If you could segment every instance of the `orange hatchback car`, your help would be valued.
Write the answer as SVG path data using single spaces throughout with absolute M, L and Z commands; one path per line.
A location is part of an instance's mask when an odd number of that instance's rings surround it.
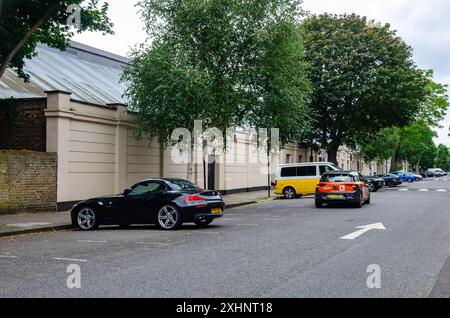
M 325 202 L 331 204 L 336 203 L 349 203 L 353 204 L 360 209 L 365 204 L 370 204 L 370 192 L 364 181 L 356 171 L 331 171 L 324 174 L 316 188 L 315 197 L 315 202 L 316 208 L 321 208 Z

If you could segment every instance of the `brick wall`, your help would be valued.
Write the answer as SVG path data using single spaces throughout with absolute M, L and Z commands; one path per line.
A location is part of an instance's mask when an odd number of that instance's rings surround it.
M 44 110 L 46 107 L 46 98 L 42 99 L 28 99 L 14 100 L 13 103 L 15 110 L 13 110 L 14 115 L 11 116 L 11 110 L 8 111 L 9 106 L 4 102 L 0 103 L 0 149 L 27 150 L 46 152 L 46 119 L 44 114 Z M 15 117 L 15 119 L 12 123 L 10 117 Z
M 54 153 L 49 153 L 25 151 L 8 151 L 0 150 L 0 214 L 17 212 L 44 211 L 56 211 L 57 191 L 57 155 Z

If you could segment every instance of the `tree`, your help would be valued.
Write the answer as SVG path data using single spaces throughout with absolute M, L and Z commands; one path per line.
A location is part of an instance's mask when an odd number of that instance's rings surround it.
M 362 144 L 359 148 L 358 152 L 362 157 L 365 162 L 368 163 L 375 161 L 380 164 L 385 162 L 391 158 L 392 154 L 392 149 L 396 148 L 399 143 L 400 139 L 399 128 L 393 127 L 394 128 L 384 129 L 379 132 L 375 136 L 370 142 Z
M 437 149 L 435 161 L 435 167 L 443 169 L 445 171 L 449 171 L 450 169 L 450 155 L 447 146 L 440 144 Z
M 20 77 L 26 81 L 30 78 L 23 70 L 25 59 L 30 59 L 36 56 L 36 47 L 38 43 L 43 43 L 49 46 L 63 50 L 67 47 L 70 39 L 74 33 L 67 23 L 67 19 L 73 11 L 67 10 L 78 4 L 81 8 L 79 29 L 74 32 L 80 33 L 86 31 L 100 31 L 104 33 L 112 33 L 112 24 L 107 17 L 108 7 L 108 2 L 99 7 L 98 0 L 3 0 L 0 12 L 0 79 L 8 67 L 13 68 Z
M 422 162 L 426 159 L 425 155 L 433 151 L 435 147 L 433 140 L 437 135 L 429 126 L 425 120 L 419 120 L 411 125 L 400 130 L 399 145 L 399 157 L 403 160 L 407 161 L 414 165 L 416 173 L 418 173 Z
M 426 79 L 422 71 L 418 70 L 412 59 L 412 49 L 404 43 L 388 25 L 376 26 L 365 18 L 355 15 L 339 15 L 324 14 L 311 16 L 304 21 L 302 28 L 304 36 L 308 76 L 312 87 L 311 107 L 314 120 L 310 139 L 317 140 L 322 149 L 327 149 L 329 161 L 336 162 L 338 148 L 344 144 L 353 147 L 364 142 L 382 129 L 396 125 L 403 126 L 410 123 L 424 99 Z
M 301 14 L 300 1 L 284 0 L 263 0 L 253 1 L 231 0 L 227 1 L 213 0 L 145 0 L 140 2 L 142 15 L 148 34 L 153 40 L 151 45 L 142 44 L 132 53 L 132 67 L 125 72 L 123 79 L 130 84 L 126 92 L 131 109 L 135 110 L 138 118 L 137 133 L 152 138 L 158 138 L 162 146 L 166 146 L 170 141 L 172 130 L 182 126 L 193 132 L 195 120 L 202 120 L 204 128 L 215 127 L 223 130 L 231 126 L 257 126 L 266 128 L 281 127 L 281 136 L 286 140 L 299 138 L 305 127 L 305 108 L 308 84 L 304 76 L 302 59 L 303 49 L 297 23 Z M 187 165 L 187 178 L 192 179 L 192 164 Z M 194 141 L 192 139 L 191 156 Z

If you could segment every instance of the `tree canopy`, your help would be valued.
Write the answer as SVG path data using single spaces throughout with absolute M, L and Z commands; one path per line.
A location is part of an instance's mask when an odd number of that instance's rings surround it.
M 123 79 L 130 84 L 125 96 L 129 97 L 131 109 L 136 111 L 138 118 L 137 132 L 159 140 L 163 145 L 168 142 L 174 129 L 182 127 L 192 130 L 195 120 L 202 120 L 205 127 L 216 127 L 222 130 L 232 126 L 271 128 L 281 128 L 280 135 L 284 141 L 300 140 L 306 128 L 306 105 L 309 86 L 304 74 L 303 45 L 298 24 L 301 14 L 300 1 L 285 0 L 231 1 L 209 0 L 142 0 L 140 4 L 142 16 L 152 43 L 138 46 L 132 54 L 132 67 L 125 72 Z
M 336 162 L 336 154 L 339 146 L 345 144 L 352 147 L 367 140 L 368 136 L 373 136 L 383 128 L 408 125 L 412 121 L 425 97 L 426 76 L 416 66 L 412 59 L 412 49 L 387 25 L 377 25 L 363 17 L 355 15 L 339 15 L 324 14 L 311 16 L 305 20 L 302 26 L 302 32 L 304 36 L 308 78 L 312 87 L 311 108 L 313 119 L 312 135 L 308 138 L 318 143 L 321 148 L 327 149 L 329 161 Z
M 66 49 L 69 41 L 75 32 L 80 33 L 86 31 L 100 31 L 104 33 L 112 33 L 112 24 L 107 16 L 108 10 L 108 2 L 103 3 L 100 7 L 98 0 L 3 0 L 0 12 L 0 79 L 8 67 L 13 68 L 20 77 L 27 81 L 29 77 L 23 70 L 25 60 L 33 58 L 36 54 L 36 47 L 39 42 L 61 50 Z M 67 24 L 67 20 L 73 12 L 69 10 L 71 5 L 80 6 L 80 22 L 78 30 L 74 30 Z

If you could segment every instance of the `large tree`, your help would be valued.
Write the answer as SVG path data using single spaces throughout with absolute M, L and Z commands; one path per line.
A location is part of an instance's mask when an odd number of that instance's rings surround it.
M 399 152 L 399 158 L 408 162 L 413 166 L 417 174 L 421 167 L 427 160 L 427 155 L 434 152 L 436 147 L 432 139 L 437 136 L 437 135 L 424 120 L 419 120 L 409 126 L 399 130 L 399 142 L 398 146 Z
M 389 25 L 377 25 L 363 17 L 355 15 L 339 15 L 324 14 L 311 16 L 305 20 L 302 27 L 308 68 L 308 76 L 312 86 L 312 104 L 313 128 L 310 140 L 316 140 L 322 148 L 327 149 L 329 160 L 335 163 L 338 147 L 344 144 L 353 147 L 367 140 L 367 137 L 375 134 L 382 129 L 396 125 L 403 126 L 409 124 L 418 110 L 425 97 L 426 78 L 422 71 L 418 70 L 412 59 L 412 49 L 390 29 Z
M 450 169 L 450 154 L 448 149 L 446 145 L 440 144 L 438 147 L 436 154 L 435 162 L 435 166 L 444 170 L 445 171 L 449 171 Z
M 216 127 L 222 130 L 237 125 L 281 128 L 280 136 L 286 140 L 298 140 L 305 129 L 306 100 L 308 85 L 304 75 L 303 50 L 298 23 L 301 14 L 300 1 L 284 0 L 263 0 L 253 1 L 231 0 L 142 0 L 140 4 L 144 22 L 152 43 L 139 46 L 132 55 L 132 67 L 123 75 L 129 86 L 127 93 L 131 109 L 136 111 L 138 118 L 137 132 L 159 140 L 164 147 L 170 140 L 172 131 L 180 126 L 193 131 L 195 120 L 202 120 L 204 128 Z M 188 165 L 187 178 L 192 177 L 192 165 Z
M 105 33 L 112 33 L 112 24 L 108 18 L 108 3 L 99 6 L 99 0 L 3 0 L 1 3 L 0 14 L 0 79 L 8 67 L 14 69 L 21 78 L 28 81 L 28 76 L 23 70 L 25 59 L 32 59 L 36 54 L 36 47 L 38 43 L 43 43 L 55 48 L 65 50 L 74 32 L 80 33 L 86 31 L 101 31 Z M 67 23 L 68 18 L 75 11 L 79 12 L 81 20 L 77 30 L 73 30 Z M 80 11 L 67 9 L 75 9 L 74 5 L 80 6 Z

